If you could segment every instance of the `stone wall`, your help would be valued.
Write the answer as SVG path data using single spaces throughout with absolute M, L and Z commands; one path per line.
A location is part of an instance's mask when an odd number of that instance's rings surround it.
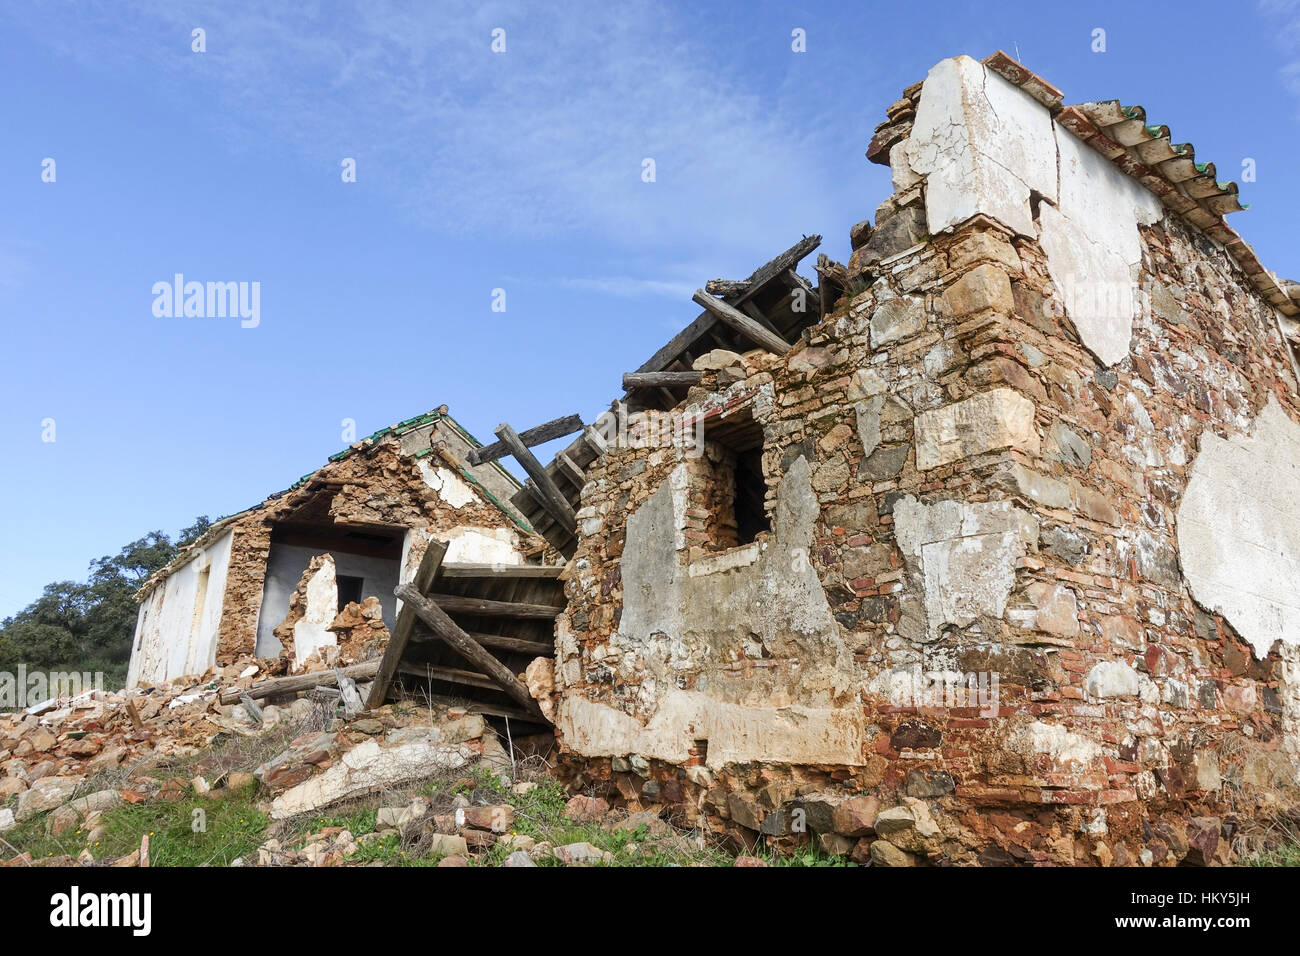
M 1296 600 L 1290 583 L 1300 578 L 1300 521 L 1292 496 L 1300 434 L 1297 385 L 1273 312 L 1224 248 L 1167 212 L 1112 166 L 1098 165 L 1040 103 L 972 60 L 944 61 L 890 113 L 899 120 L 872 147 L 890 157 L 896 186 L 849 262 L 850 293 L 785 356 L 739 355 L 724 377 L 710 368 L 687 400 L 720 422 L 744 405 L 762 426 L 771 531 L 747 546 L 719 550 L 705 498 L 692 498 L 697 452 L 681 447 L 616 447 L 590 467 L 579 516 L 583 534 L 565 586 L 570 606 L 557 625 L 557 731 L 572 774 L 638 804 L 666 803 L 739 841 L 806 842 L 884 864 L 925 861 L 1153 864 L 1223 862 L 1248 822 L 1293 805 L 1300 744 Z

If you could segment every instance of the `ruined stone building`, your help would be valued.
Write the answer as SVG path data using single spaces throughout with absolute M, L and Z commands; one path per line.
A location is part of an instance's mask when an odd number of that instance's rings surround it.
M 557 621 L 553 700 L 557 739 L 577 780 L 643 804 L 665 804 L 743 840 L 805 841 L 880 861 L 1162 863 L 1222 860 L 1239 821 L 1294 803 L 1300 744 L 1300 504 L 1300 402 L 1294 353 L 1300 305 L 1223 218 L 1240 207 L 1236 189 L 1136 107 L 1112 101 L 1069 106 L 1047 82 L 1002 55 L 944 60 L 891 107 L 867 154 L 892 170 L 894 193 L 852 231 L 854 253 L 846 267 L 821 257 L 816 290 L 792 270 L 816 236 L 742 282 L 711 282 L 700 318 L 625 381 L 627 395 L 600 423 L 609 447 L 586 455 L 573 534 L 528 515 L 572 560 L 566 572 L 567 607 Z
M 943 60 L 890 107 L 866 154 L 892 171 L 893 194 L 851 231 L 851 261 L 817 260 L 815 285 L 796 271 L 821 240 L 810 235 L 742 281 L 715 280 L 694 295 L 700 315 L 625 379 L 623 397 L 543 467 L 526 446 L 573 431 L 499 429 L 496 454 L 513 454 L 530 476 L 521 487 L 487 466 L 449 419 L 442 453 L 397 431 L 341 458 L 267 504 L 223 523 L 146 586 L 132 679 L 267 651 L 309 557 L 328 549 L 345 575 L 341 552 L 382 561 L 381 601 L 395 578 L 438 639 L 411 640 L 399 623 L 371 700 L 437 671 L 470 698 L 495 685 L 537 722 L 553 722 L 562 772 L 582 788 L 669 813 L 742 842 L 805 843 L 873 862 L 1176 864 L 1226 861 L 1237 826 L 1296 805 L 1300 742 L 1300 389 L 1296 359 L 1300 294 L 1265 268 L 1223 216 L 1240 209 L 1236 188 L 1137 107 L 1110 100 L 1069 106 L 1053 86 L 1003 55 Z M 493 643 L 534 657 L 520 692 L 518 659 L 503 671 L 482 650 Z M 568 560 L 563 572 L 529 561 L 544 547 Z M 419 563 L 415 535 L 451 540 Z
M 509 502 L 520 483 L 495 461 L 476 466 L 466 464 L 467 455 L 480 444 L 452 418 L 444 407 L 381 431 L 332 456 L 328 463 L 257 506 L 216 522 L 201 538 L 148 580 L 138 595 L 140 606 L 127 686 L 195 674 L 248 657 L 271 658 L 292 654 L 291 666 L 301 667 L 312 655 L 329 657 L 338 640 L 330 626 L 348 603 L 366 601 L 367 614 L 382 618 L 384 636 L 395 623 L 398 604 L 393 588 L 412 577 L 431 539 L 445 544 L 448 560 L 519 565 L 545 547 Z

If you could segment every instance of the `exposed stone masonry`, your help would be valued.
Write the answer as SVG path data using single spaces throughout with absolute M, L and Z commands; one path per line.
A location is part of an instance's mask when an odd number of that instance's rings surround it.
M 743 405 L 762 426 L 771 533 L 752 545 L 719 551 L 729 540 L 709 524 L 725 505 L 699 486 L 709 467 L 679 447 L 614 448 L 589 468 L 579 516 L 585 526 L 566 586 L 570 606 L 557 625 L 558 739 L 569 752 L 569 772 L 635 803 L 667 803 L 740 841 L 806 842 L 887 865 L 923 862 L 1159 864 L 1226 861 L 1239 821 L 1295 804 L 1299 712 L 1294 629 L 1253 645 L 1210 586 L 1185 577 L 1178 509 L 1207 446 L 1297 428 L 1297 385 L 1274 312 L 1223 247 L 1170 214 L 1133 226 L 1140 255 L 1129 342 L 1116 358 L 1112 332 L 1101 360 L 1078 330 L 1053 274 L 1061 271 L 1038 237 L 1048 199 L 1027 202 L 1024 221 L 1006 225 L 976 208 L 943 234 L 927 235 L 925 177 L 904 160 L 922 87 L 913 87 L 871 149 L 894 165 L 895 193 L 879 208 L 873 229 L 857 228 L 848 295 L 784 357 L 749 352 L 723 374 L 708 368 L 687 402 L 722 420 Z M 998 687 L 935 706 L 906 698 L 917 674 L 972 688 L 995 673 Z M 1290 569 L 1297 554 L 1269 555 Z

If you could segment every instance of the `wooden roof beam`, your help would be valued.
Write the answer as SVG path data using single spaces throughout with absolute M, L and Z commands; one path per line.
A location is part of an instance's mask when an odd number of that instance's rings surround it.
M 820 245 L 821 237 L 814 235 L 805 237 L 775 258 L 757 269 L 746 282 L 745 290 L 728 303 L 734 306 L 739 305 L 760 291 L 765 285 L 788 269 L 796 267 L 800 261 Z M 708 331 L 719 319 L 713 312 L 706 310 L 636 370 L 636 372 L 659 371 L 664 369 L 697 339 Z
M 445 563 L 442 567 L 442 578 L 461 578 L 523 579 L 528 578 L 557 579 L 564 570 L 564 566 L 522 564 L 466 563 Z
M 696 292 L 692 299 L 710 312 L 719 320 L 753 343 L 777 355 L 785 354 L 791 347 L 789 342 L 730 305 L 705 293 L 701 288 Z
M 435 593 L 428 597 L 447 613 L 529 619 L 552 620 L 565 609 L 550 605 L 494 600 L 462 595 Z M 404 594 L 397 594 L 405 600 Z
M 549 512 L 562 527 L 571 534 L 576 534 L 576 516 L 568 500 L 560 491 L 553 480 L 533 454 L 528 449 L 520 437 L 508 423 L 503 423 L 494 431 L 498 438 L 505 445 L 535 483 Z M 580 421 L 577 429 L 582 428 Z
M 518 434 L 519 439 L 525 447 L 535 446 L 582 430 L 583 424 L 579 415 L 575 414 L 554 419 Z M 469 464 L 474 466 L 503 457 L 513 452 L 503 440 L 492 444 L 471 450 L 466 457 Z
M 706 284 L 705 289 L 711 295 L 727 298 L 740 296 L 746 291 L 749 285 L 749 280 L 730 280 L 718 278 L 709 280 Z
M 698 384 L 703 376 L 701 371 L 662 371 L 660 372 L 647 372 L 625 373 L 623 377 L 623 386 L 625 390 L 650 387 L 673 387 L 692 386 Z

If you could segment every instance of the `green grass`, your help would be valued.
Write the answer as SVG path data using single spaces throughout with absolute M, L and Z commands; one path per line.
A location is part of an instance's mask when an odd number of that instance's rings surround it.
M 358 850 L 348 861 L 354 864 L 364 864 L 378 861 L 388 866 L 405 867 L 434 866 L 442 859 L 442 855 L 418 855 L 408 850 L 399 834 L 395 831 L 361 845 Z
M 1243 865 L 1258 867 L 1300 867 L 1300 839 L 1289 839 L 1273 850 L 1267 850 L 1243 860 Z
M 731 856 L 713 848 L 700 849 L 686 844 L 684 840 L 671 837 L 654 837 L 645 826 L 631 830 L 615 831 L 597 823 L 575 823 L 564 816 L 568 794 L 555 781 L 542 781 L 525 795 L 510 795 L 516 814 L 513 832 L 531 837 L 538 842 L 546 841 L 555 846 L 586 842 L 613 855 L 613 861 L 603 865 L 622 866 L 669 865 L 731 865 Z M 492 866 L 501 863 L 510 852 L 503 846 L 495 846 L 482 858 L 482 865 Z M 538 859 L 539 866 L 562 865 L 558 860 Z
M 788 855 L 773 854 L 769 851 L 757 854 L 771 867 L 854 867 L 858 866 L 846 856 L 833 856 L 824 853 L 811 844 L 807 844 Z
M 252 789 L 239 793 L 215 792 L 221 796 L 202 798 L 192 795 L 176 802 L 155 801 L 138 804 L 120 804 L 104 812 L 98 821 L 104 832 L 101 840 L 88 845 L 86 828 L 73 829 L 58 837 L 46 836 L 47 816 L 43 815 L 28 820 L 5 835 L 5 840 L 18 850 L 28 852 L 36 859 L 66 855 L 74 857 L 87 847 L 96 860 L 115 859 L 139 849 L 144 835 L 150 836 L 150 861 L 152 866 L 227 866 L 237 858 L 257 849 L 270 820 L 256 808 Z
M 210 798 L 189 797 L 174 803 L 155 801 L 135 805 L 122 804 L 107 811 L 100 820 L 105 832 L 101 844 L 90 851 L 97 857 L 119 857 L 139 848 L 141 836 L 150 835 L 150 861 L 152 866 L 225 866 L 256 849 L 262 841 L 269 819 L 257 809 L 250 793 Z
M 355 809 L 349 812 L 332 815 L 309 817 L 311 822 L 306 829 L 311 833 L 317 833 L 328 827 L 337 827 L 350 831 L 355 837 L 374 832 L 377 827 L 377 807 Z

